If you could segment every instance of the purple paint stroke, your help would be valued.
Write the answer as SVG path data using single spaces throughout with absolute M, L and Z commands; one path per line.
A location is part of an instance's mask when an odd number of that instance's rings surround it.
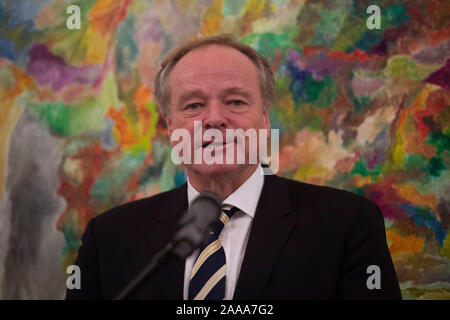
M 402 207 L 403 202 L 400 201 L 397 194 L 397 190 L 389 188 L 390 194 L 385 193 L 378 190 L 372 190 L 369 186 L 369 190 L 365 191 L 365 197 L 374 202 L 378 205 L 383 214 L 384 218 L 385 218 L 391 221 L 397 221 L 405 218 L 409 218 L 414 214 L 406 210 Z
M 381 79 L 377 78 L 364 78 L 356 76 L 352 79 L 352 86 L 354 94 L 358 97 L 363 96 L 370 96 L 380 88 L 384 83 L 385 82 Z
M 367 142 L 366 143 L 363 150 L 361 150 L 361 155 L 365 160 L 366 165 L 367 169 L 371 170 L 375 168 L 375 166 L 384 164 L 390 145 L 390 138 L 388 134 L 387 135 L 387 131 L 390 128 L 386 125 L 381 132 L 377 134 L 376 138 L 371 143 Z
M 441 42 L 438 46 L 433 47 L 429 47 L 423 48 L 415 52 L 412 56 L 416 62 L 423 64 L 429 64 L 427 65 L 437 64 L 441 65 L 445 63 L 446 60 L 450 58 L 450 40 Z
M 300 70 L 304 70 L 306 67 L 303 61 L 302 57 L 300 53 L 292 49 L 289 49 L 288 54 L 288 59 L 292 65 L 299 69 Z
M 289 50 L 288 54 L 288 58 L 292 64 L 302 70 L 310 72 L 315 81 L 321 81 L 326 76 L 335 76 L 339 71 L 341 67 L 348 65 L 348 62 L 340 60 L 334 59 L 330 59 L 323 53 L 318 53 L 313 55 L 309 57 L 303 55 L 294 50 Z
M 441 68 L 431 74 L 425 81 L 434 84 L 438 85 L 442 87 L 447 90 L 450 90 L 450 59 L 447 59 L 446 64 Z
M 39 85 L 46 85 L 50 84 L 55 91 L 59 91 L 64 87 L 74 82 L 81 83 L 92 83 L 97 79 L 100 69 L 97 65 L 82 67 L 74 67 L 67 65 L 63 58 L 55 55 L 50 52 L 44 44 L 35 44 L 29 51 L 29 62 L 27 68 L 27 73 L 35 78 Z
M 149 12 L 149 13 L 140 18 L 135 29 L 135 38 L 137 43 L 144 44 L 148 42 L 154 42 L 159 43 L 162 39 L 160 18 L 155 16 L 153 12 Z

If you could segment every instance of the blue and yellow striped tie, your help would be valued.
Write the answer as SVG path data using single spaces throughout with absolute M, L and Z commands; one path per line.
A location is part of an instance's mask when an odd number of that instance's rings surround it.
M 214 224 L 213 229 L 208 238 L 206 243 L 200 247 L 199 254 L 192 269 L 189 286 L 189 300 L 223 300 L 225 296 L 226 260 L 225 253 L 219 238 L 219 236 L 224 227 L 229 221 L 234 213 L 239 211 L 239 208 L 226 205 L 222 207 L 222 212 L 219 220 Z

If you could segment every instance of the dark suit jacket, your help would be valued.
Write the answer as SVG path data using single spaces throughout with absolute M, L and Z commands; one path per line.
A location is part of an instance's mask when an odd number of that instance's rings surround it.
M 400 299 L 401 295 L 393 264 L 387 247 L 383 216 L 376 204 L 360 196 L 345 191 L 303 183 L 275 176 L 265 176 L 264 184 L 256 211 L 233 299 Z M 75 264 L 81 268 L 81 289 L 67 290 L 67 299 L 111 299 L 147 264 L 151 257 L 166 245 L 173 238 L 177 222 L 188 207 L 187 188 L 185 183 L 179 188 L 114 208 L 92 219 L 86 228 Z M 130 298 L 135 299 L 183 299 L 183 289 L 185 261 L 173 260 L 146 280 Z M 381 272 L 381 289 L 368 289 L 366 282 L 371 275 L 366 272 L 369 265 L 378 265 Z

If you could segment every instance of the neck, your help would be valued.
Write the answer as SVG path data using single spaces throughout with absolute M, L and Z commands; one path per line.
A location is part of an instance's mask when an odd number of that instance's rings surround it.
M 201 175 L 196 172 L 192 170 L 187 169 L 189 181 L 194 188 L 199 192 L 210 191 L 214 192 L 219 195 L 222 200 L 226 199 L 230 195 L 242 185 L 254 172 L 257 168 L 257 164 L 254 165 L 246 166 L 240 170 L 235 170 L 226 173 L 209 176 Z

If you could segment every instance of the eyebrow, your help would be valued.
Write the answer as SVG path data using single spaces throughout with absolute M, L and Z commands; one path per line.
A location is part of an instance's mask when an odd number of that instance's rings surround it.
M 244 97 L 252 102 L 254 100 L 252 100 L 250 92 L 242 88 L 238 87 L 231 87 L 226 89 L 220 94 L 223 96 L 225 96 L 235 94 L 240 95 Z
M 234 94 L 243 96 L 244 97 L 252 102 L 253 100 L 250 93 L 246 90 L 239 87 L 230 87 L 225 89 L 219 94 L 223 97 Z M 207 95 L 201 90 L 194 90 L 190 91 L 187 91 L 181 94 L 178 99 L 178 105 L 184 104 L 183 103 L 183 102 L 189 99 L 198 97 L 199 98 L 207 100 Z
M 193 91 L 189 91 L 182 93 L 178 99 L 178 105 L 180 105 L 185 101 L 191 98 L 195 97 L 199 97 L 205 99 L 206 99 L 206 95 L 200 90 L 191 90 Z

